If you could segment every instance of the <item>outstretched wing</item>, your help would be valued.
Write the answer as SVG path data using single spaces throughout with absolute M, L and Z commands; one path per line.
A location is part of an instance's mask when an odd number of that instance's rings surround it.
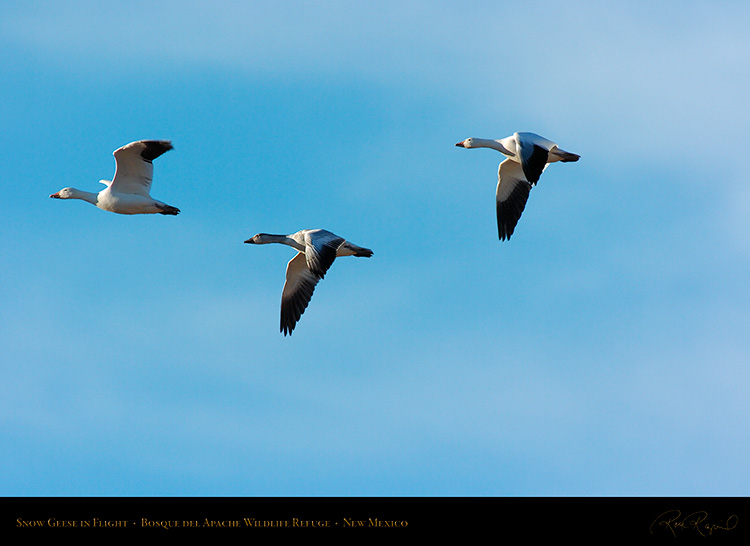
M 116 150 L 113 154 L 116 160 L 116 171 L 111 186 L 113 192 L 149 196 L 153 174 L 153 168 L 152 161 L 173 147 L 170 141 L 143 140 L 130 143 Z
M 307 266 L 312 273 L 320 278 L 324 277 L 327 271 L 333 263 L 336 257 L 338 249 L 346 240 L 326 230 L 318 229 L 316 230 L 311 230 L 305 233 L 305 239 Z
M 496 195 L 498 233 L 500 240 L 509 240 L 521 216 L 527 202 L 532 185 L 526 179 L 521 165 L 513 160 L 507 159 L 500 164 L 498 171 L 498 182 Z
M 539 136 L 531 133 L 516 133 L 516 138 L 518 145 L 521 164 L 526 180 L 533 185 L 537 183 L 549 160 L 549 149 L 555 144 Z
M 311 272 L 308 267 L 305 253 L 299 251 L 296 256 L 288 262 L 286 273 L 286 279 L 282 293 L 280 325 L 280 330 L 284 335 L 291 334 L 310 301 L 316 285 L 320 278 Z

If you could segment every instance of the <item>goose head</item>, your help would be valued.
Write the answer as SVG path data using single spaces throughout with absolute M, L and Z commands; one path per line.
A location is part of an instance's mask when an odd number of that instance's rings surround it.
M 53 194 L 49 196 L 50 198 L 63 199 L 68 199 L 76 197 L 77 190 L 70 187 L 66 187 Z
M 456 144 L 456 146 L 469 149 L 474 148 L 490 148 L 500 152 L 509 157 L 513 157 L 515 154 L 507 148 L 512 144 L 515 145 L 507 139 L 499 140 L 495 140 L 480 138 L 468 138 Z
M 268 234 L 263 233 L 259 233 L 248 239 L 244 241 L 244 243 L 253 244 L 263 244 L 268 236 Z

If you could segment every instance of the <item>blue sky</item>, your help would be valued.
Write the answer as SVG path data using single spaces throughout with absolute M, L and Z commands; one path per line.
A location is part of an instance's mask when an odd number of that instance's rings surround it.
M 330 496 L 744 495 L 748 494 L 750 318 L 750 188 L 745 171 L 750 83 L 750 7 L 744 2 L 534 2 L 381 2 L 364 6 L 350 2 L 130 2 L 126 10 L 109 2 L 10 2 L 0 16 L 0 103 L 4 235 L 0 241 L 0 370 L 0 493 L 5 495 Z M 551 165 L 534 189 L 511 242 L 497 241 L 494 196 L 500 153 L 454 147 L 465 137 L 503 138 L 517 131 L 538 132 L 581 156 L 580 162 Z M 278 332 L 281 287 L 292 250 L 280 245 L 253 247 L 242 242 L 257 232 L 286 233 L 320 226 L 375 251 L 372 259 L 337 259 L 290 338 Z M 52 201 L 48 196 L 66 185 L 97 192 L 114 171 L 112 151 L 132 140 L 172 139 L 175 149 L 156 160 L 152 195 L 183 210 L 179 217 L 111 215 L 81 201 Z

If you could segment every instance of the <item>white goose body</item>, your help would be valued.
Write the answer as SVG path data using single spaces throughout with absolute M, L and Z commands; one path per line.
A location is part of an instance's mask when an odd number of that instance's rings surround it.
M 154 199 L 149 195 L 153 176 L 153 160 L 173 148 L 170 141 L 143 140 L 130 143 L 116 150 L 113 154 L 116 161 L 116 172 L 112 181 L 101 180 L 107 187 L 98 193 L 88 192 L 68 187 L 50 195 L 51 198 L 66 199 L 80 199 L 93 204 L 103 210 L 123 214 L 152 214 L 177 215 L 181 210 Z
M 276 235 L 259 233 L 244 242 L 251 244 L 263 244 L 278 243 L 290 246 L 299 252 L 288 262 L 284 287 L 282 293 L 280 331 L 290 335 L 308 305 L 318 281 L 323 278 L 337 256 L 371 257 L 374 253 L 369 249 L 357 246 L 328 231 L 320 229 L 305 229 L 290 235 Z
M 525 207 L 531 187 L 537 183 L 542 173 L 551 162 L 573 162 L 578 160 L 580 156 L 560 149 L 557 144 L 537 134 L 526 132 L 516 132 L 511 136 L 496 140 L 477 138 L 468 138 L 455 145 L 466 148 L 489 148 L 497 150 L 508 158 L 501 163 L 498 170 L 498 182 L 496 194 L 498 233 L 500 240 L 509 240 Z

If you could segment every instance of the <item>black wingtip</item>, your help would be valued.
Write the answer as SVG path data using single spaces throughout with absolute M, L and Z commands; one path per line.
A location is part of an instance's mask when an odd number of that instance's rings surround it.
M 173 148 L 171 141 L 143 141 L 144 148 L 140 155 L 144 159 L 148 161 L 152 161 Z
M 282 322 L 280 326 L 280 331 L 284 336 L 288 336 L 287 335 L 291 336 L 295 327 L 296 323 L 289 324 L 285 324 Z
M 540 146 L 534 145 L 532 153 L 522 162 L 522 169 L 526 178 L 532 185 L 537 183 L 548 161 L 549 153 L 546 149 Z
M 531 184 L 519 182 L 505 201 L 497 202 L 496 211 L 497 215 L 498 235 L 501 241 L 510 239 L 521 217 L 527 202 L 531 188 Z

